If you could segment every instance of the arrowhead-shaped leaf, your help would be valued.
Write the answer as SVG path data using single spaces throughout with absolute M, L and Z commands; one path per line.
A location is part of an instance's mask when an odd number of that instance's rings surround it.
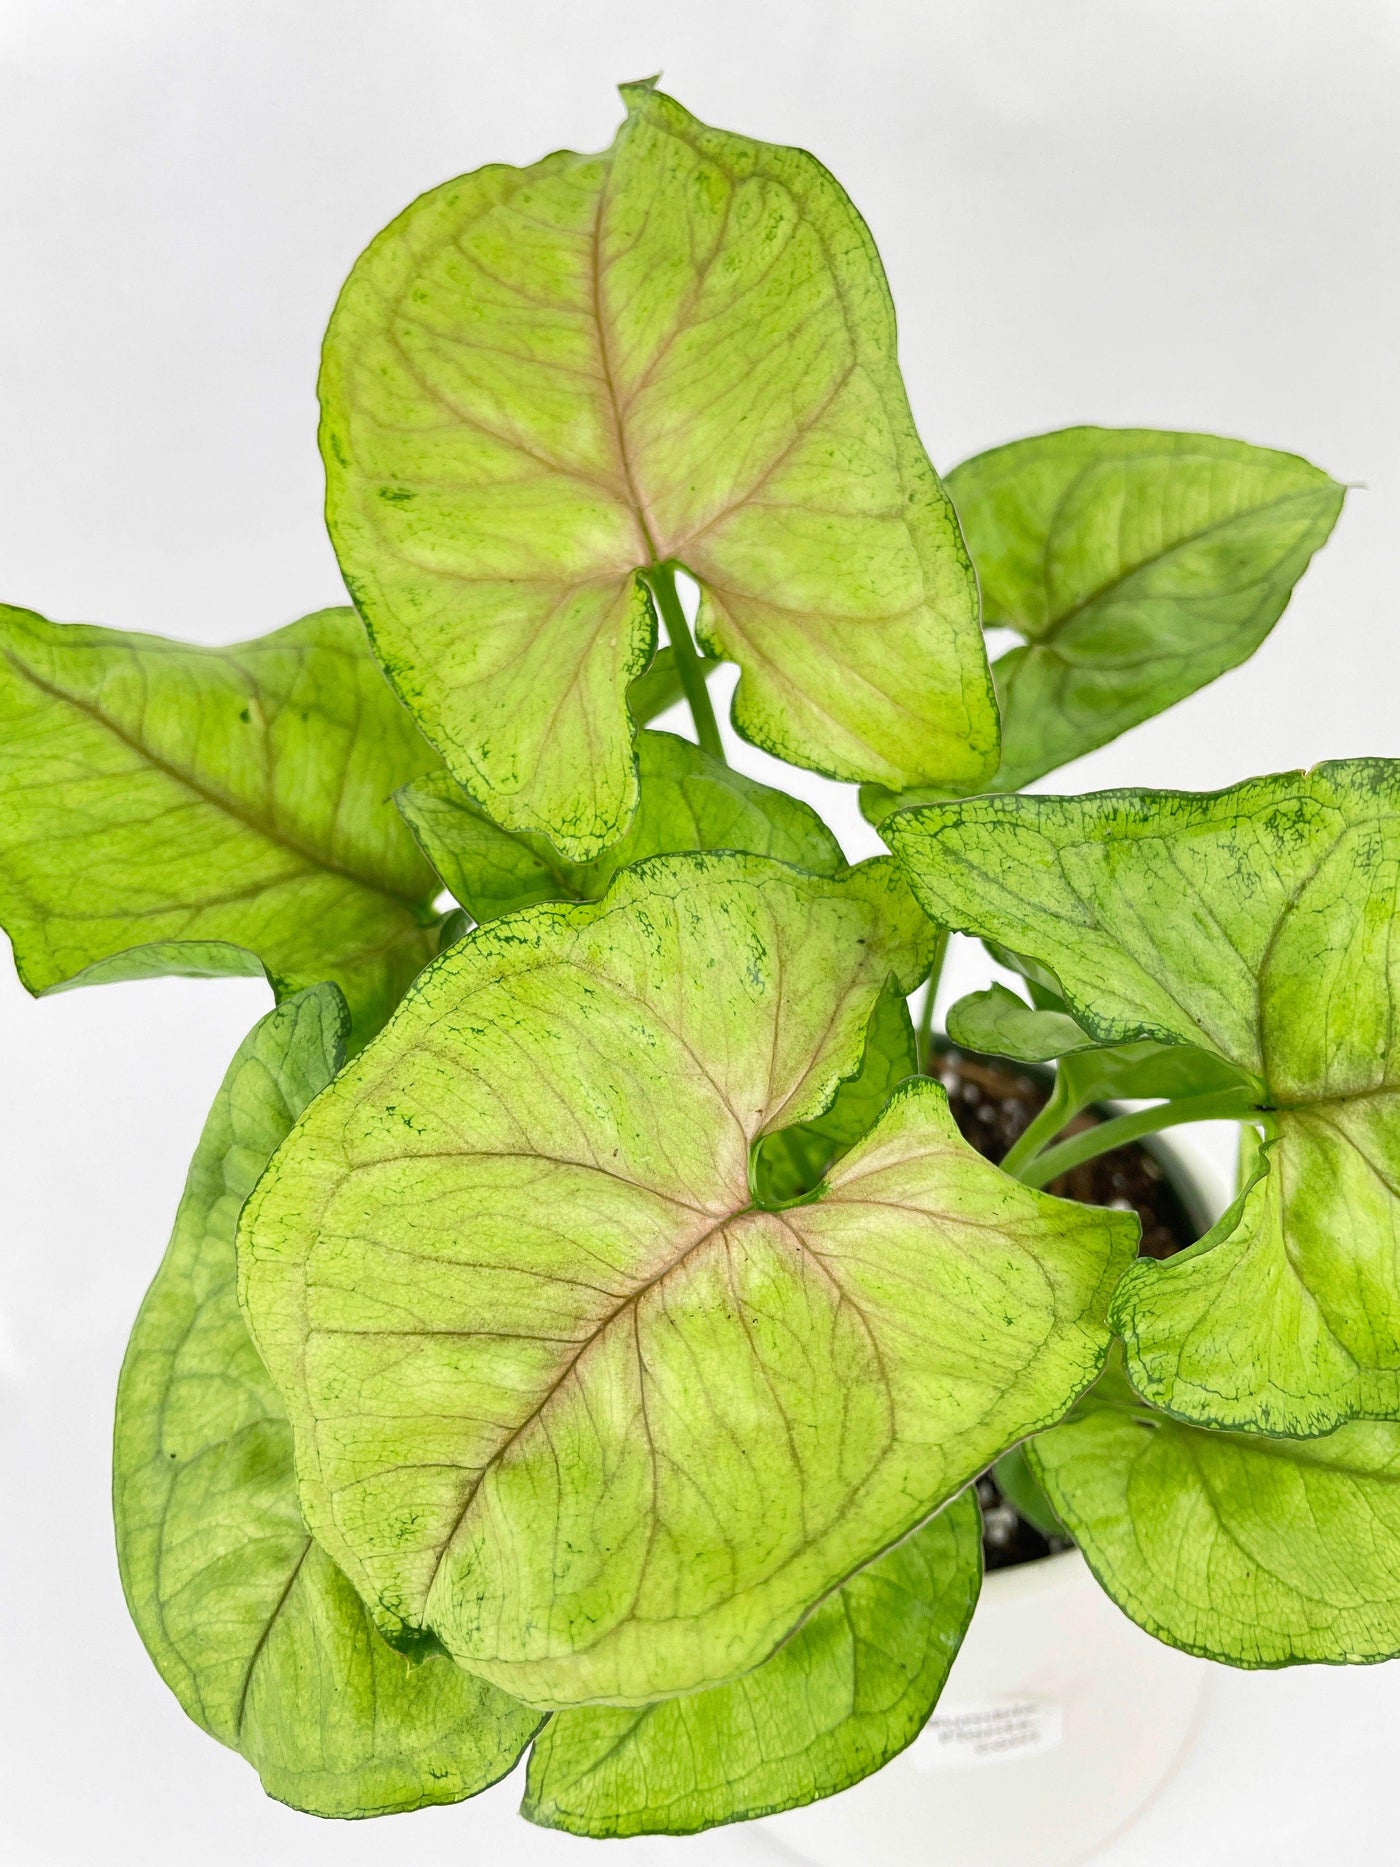
M 119 1561 L 131 1613 L 158 1669 L 194 1721 L 253 1762 L 270 1795 L 319 1815 L 364 1816 L 459 1800 L 506 1774 L 538 1725 L 538 1717 L 438 1654 L 413 1667 L 380 1639 L 352 1586 L 311 1538 L 298 1509 L 289 1421 L 243 1323 L 237 1300 L 234 1231 L 241 1203 L 300 1111 L 333 1075 L 343 1049 L 348 1019 L 336 988 L 323 985 L 286 1002 L 257 1025 L 234 1058 L 201 1138 L 167 1252 L 138 1317 L 121 1375 L 114 1446 L 114 1497 Z
M 1400 1053 L 1391 1042 L 1400 975 L 1393 939 L 1400 874 L 1400 767 L 1385 761 L 1350 761 L 1253 781 L 1217 795 L 1120 791 L 1083 799 L 989 799 L 910 811 L 886 827 L 930 914 L 1035 955 L 1058 977 L 1075 1020 L 1107 1043 L 1144 1038 L 1202 1048 L 1253 1078 L 1274 1139 L 1249 1190 L 1207 1238 L 1169 1261 L 1135 1264 L 1114 1304 L 1114 1322 L 1128 1341 L 1130 1378 L 1147 1398 L 1186 1418 L 1295 1436 L 1328 1431 L 1347 1418 L 1400 1415 Z
M 31 612 L 0 606 L 0 911 L 24 984 L 36 994 L 65 986 L 168 973 L 267 973 L 279 991 L 333 979 L 351 1003 L 357 1042 L 376 1028 L 437 945 L 434 877 L 392 804 L 393 790 L 439 763 L 383 680 L 352 610 L 324 610 L 268 636 L 228 649 L 207 649 L 146 635 L 49 622 Z
M 554 1715 L 533 1747 L 522 1813 L 540 1825 L 600 1838 L 652 1833 L 682 1834 L 807 1803 L 839 1791 L 883 1766 L 920 1732 L 936 1702 L 975 1606 L 981 1575 L 981 1515 L 968 1491 L 910 1537 L 847 1582 L 769 1660 L 731 1685 L 638 1707 L 587 1707 Z
M 1035 1438 L 1027 1448 L 1030 1462 L 1105 1590 L 1134 1620 L 1162 1640 L 1196 1654 L 1244 1667 L 1275 1667 L 1303 1661 L 1364 1662 L 1400 1655 L 1400 1423 L 1351 1423 L 1324 1437 L 1296 1440 L 1202 1429 L 1145 1406 L 1111 1370 L 1066 1422 Z
M 401 810 L 445 884 L 478 923 L 549 900 L 599 899 L 619 869 L 652 855 L 723 848 L 773 857 L 820 875 L 833 875 L 846 865 L 837 841 L 810 806 L 735 772 L 684 739 L 653 731 L 637 735 L 640 805 L 626 836 L 589 864 L 567 863 L 545 838 L 501 829 L 482 812 L 448 773 L 438 773 L 406 787 L 398 799 Z
M 1097 1043 L 1064 1011 L 1031 1007 L 998 982 L 953 1004 L 945 1022 L 950 1040 L 964 1048 L 1030 1063 L 1060 1059 L 1073 1084 L 1078 1107 L 1097 1100 L 1174 1098 L 1215 1093 L 1247 1085 L 1248 1078 L 1219 1058 L 1194 1046 L 1146 1041 L 1106 1045 Z
M 637 798 L 626 688 L 652 657 L 656 626 L 640 572 L 678 563 L 701 585 L 701 646 L 742 666 L 733 719 L 746 738 L 799 765 L 897 787 L 943 779 L 973 785 L 996 765 L 997 727 L 971 572 L 952 511 L 914 429 L 896 360 L 893 309 L 872 239 L 840 187 L 808 154 L 709 129 L 646 84 L 623 88 L 629 115 L 605 155 L 556 154 L 525 170 L 494 165 L 428 192 L 378 236 L 353 269 L 329 327 L 321 383 L 329 526 L 344 573 L 391 678 L 457 777 L 502 825 L 548 836 L 570 860 L 589 860 L 627 829 Z
M 1013 791 L 1163 710 L 1247 659 L 1268 635 L 1315 551 L 1325 543 L 1341 510 L 1345 489 L 1299 457 L 1209 435 L 1076 427 L 1012 443 L 970 459 L 947 480 L 981 581 L 984 623 L 1010 626 L 1026 639 L 994 666 L 1003 723 L 1003 761 L 991 789 Z
M 872 1010 L 891 974 L 905 992 L 927 972 L 933 936 L 886 858 L 825 880 L 752 856 L 662 857 L 623 872 L 600 904 L 537 907 L 474 931 L 426 971 L 387 1030 L 310 1110 L 249 1202 L 240 1247 L 246 1309 L 296 1424 L 303 1508 L 388 1629 L 428 1626 L 461 1662 L 536 1704 L 633 1703 L 730 1681 L 763 1661 L 824 1595 L 939 1508 L 1015 1438 L 1060 1414 L 1097 1371 L 1107 1341 L 1101 1309 L 1129 1256 L 1136 1222 L 1032 1194 L 975 1156 L 957 1134 L 938 1085 L 909 1084 L 809 1205 L 764 1211 L 750 1194 L 751 1149 L 764 1133 L 819 1116 L 860 1063 Z
M 945 1026 L 952 1043 L 981 1054 L 998 1055 L 1024 1062 L 1046 1062 L 1094 1046 L 1094 1040 L 1065 1012 L 1031 1007 L 998 982 L 989 987 L 960 999 L 949 1010 Z

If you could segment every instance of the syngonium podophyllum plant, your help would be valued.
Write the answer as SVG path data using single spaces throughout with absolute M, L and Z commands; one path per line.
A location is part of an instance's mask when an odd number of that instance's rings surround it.
M 470 1796 L 529 1754 L 525 1814 L 583 1835 L 682 1832 L 823 1797 L 876 1770 L 916 1735 L 937 1699 L 979 1592 L 981 1549 L 973 1480 L 996 1459 L 1027 1514 L 1063 1527 L 1121 1608 L 1164 1641 L 1243 1666 L 1400 1652 L 1400 1052 L 1393 1043 L 1400 776 L 1374 760 L 1255 780 L 1223 793 L 1024 797 L 1017 790 L 1239 664 L 1265 637 L 1340 510 L 1342 489 L 1297 457 L 1200 435 L 1082 428 L 1010 444 L 935 477 L 898 375 L 891 302 L 870 235 L 837 184 L 809 155 L 709 129 L 642 83 L 610 151 L 481 170 L 420 197 L 358 260 L 330 322 L 320 389 L 330 531 L 355 603 L 225 650 L 0 611 L 0 908 L 31 991 L 166 973 L 265 973 L 278 999 L 230 1064 L 121 1373 L 115 1439 L 117 1552 L 134 1622 L 190 1716 L 253 1763 L 271 1794 L 321 1815 L 372 1815 Z M 1169 1261 L 1135 1260 L 1136 1218 L 1038 1191 L 1071 1164 L 1149 1130 L 1205 1117 L 1237 1119 L 1246 1138 L 1240 1195 L 1204 1239 Z M 1013 977 L 953 1008 L 952 1039 L 1015 1060 L 1058 1063 L 1049 1103 L 999 1170 L 962 1141 L 905 1003 L 932 994 L 949 928 L 982 937 Z M 853 866 L 810 807 L 727 766 L 705 680 L 720 661 L 738 663 L 734 729 L 790 762 L 858 784 L 893 853 Z M 1149 1105 L 1061 1139 L 1076 1112 L 1115 1097 Z M 698 744 L 648 724 L 683 694 Z M 1023 638 L 988 670 L 982 621 Z M 694 640 L 675 583 L 682 569 L 700 590 Z

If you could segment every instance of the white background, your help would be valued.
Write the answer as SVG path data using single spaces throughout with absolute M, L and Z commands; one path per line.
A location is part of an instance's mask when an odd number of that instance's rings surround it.
M 0 0 L 0 596 L 53 615 L 223 642 L 263 632 L 342 595 L 320 524 L 313 391 L 318 340 L 339 282 L 365 240 L 417 191 L 489 159 L 528 162 L 555 146 L 602 147 L 619 115 L 611 85 L 664 68 L 668 87 L 710 122 L 812 147 L 843 180 L 873 226 L 895 289 L 913 406 L 938 465 L 1015 436 L 1077 421 L 1211 429 L 1297 450 L 1356 484 L 1336 539 L 1253 664 L 1055 779 L 1058 790 L 1131 782 L 1205 788 L 1326 756 L 1397 753 L 1400 442 L 1396 355 L 1399 13 L 1381 0 L 863 0 L 646 1 L 371 0 Z M 120 1604 L 106 1498 L 110 1402 L 127 1327 L 159 1257 L 192 1146 L 226 1060 L 267 999 L 251 982 L 133 984 L 30 1003 L 7 974 L 0 982 L 0 1401 L 0 1692 L 0 1851 L 18 1867 L 187 1863 L 563 1863 L 600 1858 L 596 1849 L 516 1822 L 510 1787 L 458 1808 L 356 1827 L 312 1823 L 264 1801 L 247 1767 L 190 1726 L 148 1665 Z M 1174 1782 L 1101 1867 L 1291 1867 L 1393 1854 L 1400 1664 L 1361 1671 L 1213 1672 L 1205 1728 Z M 691 1844 L 627 1843 L 627 1862 L 742 1862 L 750 1843 L 732 1830 Z M 798 778 L 805 794 L 828 802 L 851 855 L 873 846 L 844 790 Z

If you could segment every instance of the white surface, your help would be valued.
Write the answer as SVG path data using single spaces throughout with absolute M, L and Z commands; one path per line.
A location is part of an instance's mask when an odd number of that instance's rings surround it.
M 1400 412 L 1396 402 L 1398 11 L 1380 0 L 861 0 L 592 0 L 120 0 L 5 0 L 0 10 L 0 553 L 4 596 L 54 615 L 223 641 L 260 633 L 341 595 L 320 523 L 312 382 L 321 328 L 345 269 L 369 235 L 419 189 L 483 161 L 607 143 L 618 112 L 609 86 L 664 66 L 670 87 L 709 120 L 815 148 L 866 211 L 892 275 L 913 404 L 937 463 L 1072 420 L 1202 427 L 1300 450 L 1345 480 L 1367 482 L 1273 637 L 1250 666 L 1052 781 L 1060 790 L 1129 782 L 1205 787 L 1325 756 L 1399 752 Z M 107 1437 L 115 1376 L 128 1324 L 160 1253 L 194 1139 L 224 1064 L 266 997 L 249 982 L 116 986 L 34 1004 L 0 978 L 0 1383 L 0 1855 L 17 1866 L 486 1862 L 532 1867 L 605 1857 L 514 1821 L 509 1786 L 458 1809 L 356 1827 L 317 1824 L 265 1802 L 247 1768 L 188 1724 L 145 1660 L 119 1601 L 107 1508 Z M 1203 1731 L 1167 1792 L 1098 1867 L 1303 1867 L 1393 1853 L 1393 1776 L 1400 1749 L 1400 1666 L 1245 1675 L 1212 1668 Z M 687 1843 L 628 1843 L 628 1863 L 744 1863 L 753 1844 L 734 1830 Z M 787 774 L 810 797 L 827 799 L 851 854 L 872 846 L 847 792 Z
M 1081 1555 L 1073 1550 L 1048 1561 L 988 1575 L 973 1623 L 959 1651 L 930 1727 L 887 1767 L 838 1797 L 767 1820 L 761 1827 L 808 1867 L 1043 1867 L 1073 1867 L 1130 1821 L 1172 1770 L 1197 1721 L 1209 1668 L 1158 1643 L 1121 1615 L 1098 1587 Z M 998 1743 L 988 1753 L 966 1739 L 994 1732 Z

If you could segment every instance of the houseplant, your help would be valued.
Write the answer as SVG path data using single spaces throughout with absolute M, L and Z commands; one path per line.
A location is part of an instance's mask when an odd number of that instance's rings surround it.
M 206 651 L 6 612 L 0 907 L 32 990 L 166 972 L 266 972 L 280 999 L 230 1066 L 122 1377 L 115 1454 L 119 1551 L 133 1616 L 164 1675 L 199 1722 L 251 1757 L 272 1794 L 322 1814 L 372 1814 L 470 1795 L 532 1747 L 527 1812 L 587 1834 L 688 1829 L 824 1796 L 876 1768 L 920 1730 L 973 1608 L 980 1557 L 970 1479 L 1013 1446 L 1120 1605 L 1167 1640 L 1241 1664 L 1380 1657 L 1400 1647 L 1388 1485 L 1394 1417 L 1384 940 L 1392 908 L 1384 766 L 1334 768 L 1205 799 L 1024 800 L 1013 791 L 1247 656 L 1337 516 L 1341 489 L 1295 458 L 1205 437 L 1076 430 L 983 455 L 940 488 L 907 415 L 879 261 L 849 202 L 810 158 L 706 130 L 642 85 L 612 152 L 472 175 L 416 202 L 356 265 L 329 330 L 321 393 L 331 532 L 355 603 L 232 650 Z M 1148 1124 L 1229 1113 L 1257 1138 L 1241 1200 L 1193 1254 L 1134 1267 L 1132 1220 L 1040 1195 L 1074 1101 L 1156 1097 Z M 959 1008 L 951 1034 L 1009 1057 L 1061 1058 L 1055 1107 L 1005 1175 L 964 1148 L 916 1055 L 904 999 L 931 978 L 947 926 L 991 939 L 1026 983 Z M 780 757 L 857 783 L 897 856 L 853 869 L 807 807 L 728 771 L 674 576 L 680 565 L 700 584 L 699 646 L 742 667 L 735 726 Z M 1025 634 L 989 681 L 967 536 L 985 615 Z M 691 704 L 699 748 L 644 727 L 678 690 Z

